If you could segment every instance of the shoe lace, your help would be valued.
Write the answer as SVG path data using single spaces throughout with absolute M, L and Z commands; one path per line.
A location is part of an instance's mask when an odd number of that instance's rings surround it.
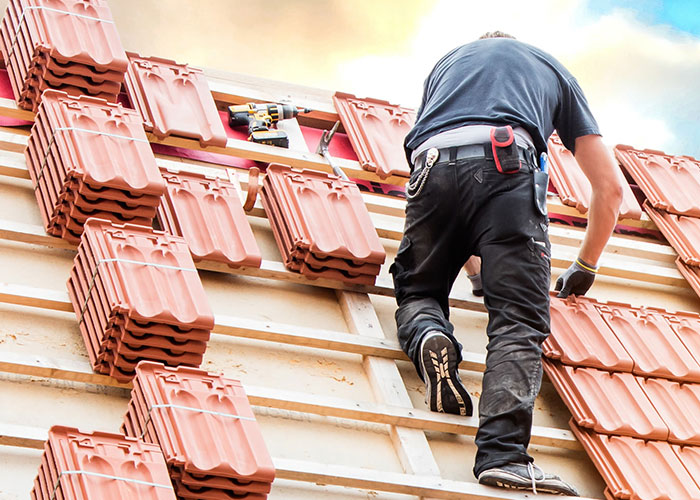
M 541 468 L 530 461 L 527 465 L 528 474 L 530 475 L 533 493 L 533 494 L 537 495 L 536 485 L 538 481 L 542 482 L 545 478 L 545 475 Z M 543 476 L 541 480 L 536 479 L 535 468 Z

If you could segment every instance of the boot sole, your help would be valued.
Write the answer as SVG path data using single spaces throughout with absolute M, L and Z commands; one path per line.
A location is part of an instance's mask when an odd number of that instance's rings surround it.
M 471 416 L 473 412 L 471 397 L 462 383 L 457 369 L 457 353 L 453 344 L 445 335 L 440 334 L 428 338 L 423 344 L 421 355 L 421 367 L 426 381 L 426 402 L 432 411 L 454 414 L 464 416 Z

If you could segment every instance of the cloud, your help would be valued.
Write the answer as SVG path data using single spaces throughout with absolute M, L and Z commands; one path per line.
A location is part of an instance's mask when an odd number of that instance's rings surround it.
M 700 134 L 696 125 L 700 110 L 700 40 L 665 25 L 652 26 L 639 21 L 632 10 L 617 9 L 604 16 L 590 12 L 586 0 L 544 0 L 529 2 L 517 0 L 501 0 L 496 8 L 490 3 L 441 0 L 422 20 L 412 44 L 405 52 L 361 57 L 345 62 L 337 68 L 339 80 L 346 82 L 358 93 L 416 107 L 422 91 L 422 82 L 436 61 L 450 49 L 473 40 L 486 31 L 498 29 L 508 32 L 553 54 L 567 66 L 581 83 L 608 143 L 628 143 L 640 148 L 660 149 L 673 154 L 689 154 L 700 158 Z M 363 74 L 371 78 L 357 78 Z

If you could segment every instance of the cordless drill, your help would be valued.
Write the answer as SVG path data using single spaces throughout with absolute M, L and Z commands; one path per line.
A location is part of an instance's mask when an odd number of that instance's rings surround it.
M 281 120 L 295 118 L 300 112 L 309 113 L 309 109 L 305 108 L 301 111 L 294 106 L 289 104 L 263 103 L 249 103 L 242 105 L 233 105 L 228 107 L 229 124 L 232 128 L 237 126 L 248 125 L 248 140 L 253 142 L 289 148 L 289 141 L 287 133 L 283 130 L 273 129 L 272 125 Z

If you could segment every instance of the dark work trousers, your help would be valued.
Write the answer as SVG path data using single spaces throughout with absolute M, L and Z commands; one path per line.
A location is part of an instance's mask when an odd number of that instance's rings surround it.
M 476 476 L 484 470 L 510 462 L 526 463 L 533 461 L 527 452 L 531 431 L 534 400 L 539 391 L 542 377 L 541 345 L 549 333 L 550 248 L 547 217 L 536 209 L 533 172 L 535 163 L 534 159 L 524 164 L 521 171 L 514 174 L 499 173 L 492 159 L 480 157 L 457 160 L 450 165 L 442 155 L 432 168 L 422 189 L 414 198 L 407 200 L 404 236 L 390 271 L 394 278 L 395 294 L 399 307 L 396 313 L 399 341 L 421 375 L 419 360 L 421 339 L 428 331 L 437 330 L 445 333 L 454 343 L 461 358 L 461 346 L 453 336 L 453 326 L 449 321 L 448 295 L 460 270 L 471 255 L 481 256 L 484 302 L 489 314 L 487 356 L 479 407 L 480 424 L 476 437 L 477 453 L 474 471 Z M 415 181 L 421 170 L 419 164 L 410 177 Z

